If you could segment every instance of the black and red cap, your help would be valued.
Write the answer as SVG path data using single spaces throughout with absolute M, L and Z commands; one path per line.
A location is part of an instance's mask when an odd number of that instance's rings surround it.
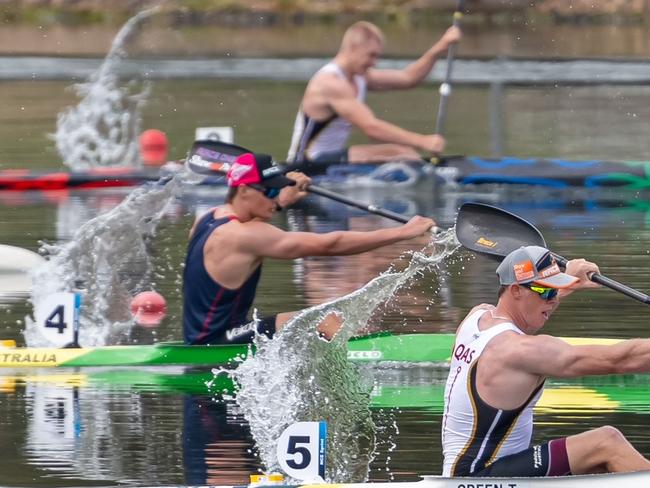
M 256 153 L 245 153 L 237 157 L 230 167 L 227 173 L 227 183 L 229 187 L 235 187 L 243 185 L 259 184 L 269 188 L 283 188 L 287 186 L 295 185 L 295 181 L 289 178 L 284 175 L 284 169 L 274 164 L 271 156 L 266 154 Z

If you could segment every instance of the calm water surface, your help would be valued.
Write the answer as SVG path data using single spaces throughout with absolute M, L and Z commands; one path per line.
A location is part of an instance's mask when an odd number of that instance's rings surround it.
M 219 388 L 204 384 L 213 377 L 210 372 L 165 369 L 34 372 L 17 377 L 10 371 L 0 371 L 0 484 L 11 486 L 84 486 L 118 484 L 242 484 L 260 467 L 247 426 L 234 401 L 220 399 Z M 642 290 L 650 290 L 650 205 L 647 192 L 597 192 L 486 188 L 445 189 L 429 182 L 406 188 L 339 188 L 349 195 L 405 214 L 433 215 L 442 227 L 452 226 L 459 204 L 475 199 L 498 204 L 536 223 L 555 252 L 568 256 L 586 256 L 597 262 L 605 274 Z M 503 98 L 505 152 L 522 156 L 550 156 L 616 159 L 649 159 L 647 87 L 567 87 L 559 89 L 507 89 Z M 155 83 L 145 114 L 145 126 L 162 128 L 170 135 L 172 157 L 182 157 L 192 141 L 194 126 L 234 125 L 237 143 L 282 156 L 286 150 L 301 84 L 199 81 Z M 363 370 L 379 438 L 368 476 L 372 480 L 415 480 L 419 473 L 438 473 L 441 468 L 440 440 L 441 390 L 445 372 L 416 368 L 402 370 Z M 474 304 L 495 299 L 494 263 L 459 252 L 440 271 L 427 273 L 375 317 L 373 328 L 409 332 L 451 331 Z M 540 409 L 536 439 L 569 434 L 607 423 L 619 426 L 645 454 L 650 457 L 650 437 L 647 433 L 647 376 L 629 377 L 576 384 L 553 383 Z M 300 309 L 357 289 L 391 264 L 407 248 L 396 245 L 359 256 L 269 262 L 265 267 L 256 304 L 263 312 Z M 57 112 L 76 101 L 63 82 L 5 82 L 0 93 L 0 167 L 61 168 L 47 132 L 53 132 Z M 41 194 L 0 194 L 1 242 L 37 250 L 40 242 L 65 242 L 82 222 L 119 204 L 125 191 Z M 154 287 L 168 299 L 169 315 L 158 329 L 133 328 L 129 336 L 133 343 L 180 339 L 180 273 L 187 233 L 196 212 L 221 202 L 220 192 L 209 191 L 179 199 L 169 210 L 152 246 L 156 267 Z M 568 299 L 547 326 L 552 334 L 615 337 L 647 336 L 648 308 L 607 289 L 582 293 Z M 492 143 L 487 111 L 490 94 L 486 89 L 470 88 L 455 91 L 448 125 L 449 153 L 488 154 Z M 297 209 L 275 218 L 280 227 L 323 231 L 335 229 L 373 229 L 393 224 L 312 196 Z M 437 100 L 432 86 L 404 93 L 371 97 L 371 104 L 381 116 L 420 131 L 432 130 Z M 22 342 L 21 329 L 29 307 L 24 299 L 0 306 L 0 336 Z

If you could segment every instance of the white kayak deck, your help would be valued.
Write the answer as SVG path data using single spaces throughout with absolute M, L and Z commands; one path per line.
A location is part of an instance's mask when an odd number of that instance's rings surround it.
M 540 478 L 446 478 L 439 476 L 423 476 L 422 481 L 412 482 L 390 482 L 339 484 L 319 484 L 283 485 L 304 488 L 451 488 L 584 488 L 646 488 L 650 487 L 650 471 L 646 472 L 586 475 Z M 266 485 L 255 485 L 255 488 L 261 488 Z M 279 488 L 278 485 L 267 485 L 270 487 Z

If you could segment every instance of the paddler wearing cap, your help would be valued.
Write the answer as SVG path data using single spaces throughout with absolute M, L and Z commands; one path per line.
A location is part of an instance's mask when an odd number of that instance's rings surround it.
M 183 277 L 183 321 L 184 341 L 189 344 L 226 344 L 251 342 L 256 332 L 272 337 L 295 313 L 283 312 L 253 320 L 249 313 L 252 308 L 264 258 L 293 259 L 311 256 L 328 256 L 357 254 L 425 234 L 436 223 L 427 217 L 415 216 L 402 226 L 365 232 L 339 231 L 320 234 L 309 232 L 287 232 L 269 223 L 275 212 L 296 202 L 307 195 L 307 186 L 312 182 L 306 175 L 296 172 L 289 173 L 285 176 L 268 155 L 247 153 L 238 157 L 229 169 L 227 176 L 228 191 L 224 206 L 213 209 L 198 218 L 191 230 Z M 341 323 L 338 317 L 330 315 L 318 327 L 318 332 L 329 340 L 336 333 Z
M 639 453 L 615 427 L 606 426 L 531 446 L 533 423 L 533 408 L 542 394 L 546 377 L 567 378 L 589 375 L 624 374 L 650 371 L 650 340 L 628 340 L 609 345 L 573 345 L 549 335 L 537 335 L 563 298 L 575 290 L 597 287 L 588 277 L 599 270 L 595 264 L 581 259 L 569 261 L 563 273 L 549 250 L 538 246 L 528 246 L 512 251 L 496 269 L 500 284 L 497 307 L 484 304 L 475 307 L 458 327 L 446 386 L 442 436 L 444 460 L 443 476 L 508 477 L 536 477 L 607 472 L 650 470 L 650 462 Z

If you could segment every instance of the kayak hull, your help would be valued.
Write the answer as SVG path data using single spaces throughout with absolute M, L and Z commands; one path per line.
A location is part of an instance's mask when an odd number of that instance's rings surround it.
M 152 345 L 126 345 L 85 348 L 0 348 L 0 368 L 15 368 L 30 367 L 34 368 L 67 367 L 142 366 L 178 365 L 193 366 L 225 365 L 242 359 L 252 352 L 252 347 L 248 345 L 187 345 L 180 343 L 159 343 Z M 454 335 L 442 333 L 424 334 L 396 334 L 381 333 L 352 339 L 348 343 L 348 358 L 352 361 L 360 363 L 394 362 L 405 363 L 448 363 L 454 340 Z M 607 344 L 617 342 L 612 339 L 565 338 L 569 343 L 592 343 Z

